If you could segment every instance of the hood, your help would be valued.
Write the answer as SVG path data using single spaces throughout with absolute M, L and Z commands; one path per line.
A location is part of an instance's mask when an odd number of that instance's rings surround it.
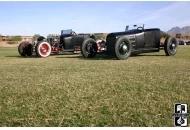
M 141 32 L 143 32 L 135 29 L 134 30 L 130 30 L 125 32 L 113 32 L 108 34 L 108 36 L 116 36 L 127 35 L 131 35 L 136 34 Z

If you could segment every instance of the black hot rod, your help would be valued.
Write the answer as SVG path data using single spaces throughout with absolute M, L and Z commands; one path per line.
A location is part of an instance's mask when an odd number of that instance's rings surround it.
M 61 31 L 61 35 L 53 35 L 45 39 L 45 37 L 41 36 L 37 38 L 37 40 L 36 44 L 33 44 L 27 41 L 21 42 L 18 48 L 18 51 L 21 56 L 30 56 L 35 52 L 38 57 L 47 57 L 52 53 L 56 54 L 60 52 L 71 52 L 80 51 L 81 49 L 82 42 L 89 38 L 95 40 L 95 38 L 94 34 L 77 34 L 71 29 L 67 29 L 69 30 L 63 30 Z
M 129 25 L 128 27 L 127 25 L 125 31 L 121 32 L 113 32 L 108 34 L 106 38 L 105 53 L 109 54 L 110 55 L 114 55 L 117 59 L 122 60 L 127 59 L 132 54 L 136 54 L 152 52 L 159 52 L 161 47 L 160 45 L 161 33 L 160 29 L 157 28 L 145 29 L 144 24 L 141 26 L 137 25 L 133 25 L 131 29 L 129 29 Z M 89 38 L 83 42 L 81 51 L 83 56 L 86 57 L 92 58 L 96 56 L 97 52 L 97 46 L 96 42 L 93 39 Z M 164 48 L 165 53 L 167 56 L 171 56 L 176 54 L 178 48 L 178 44 L 176 39 L 172 37 L 168 37 L 165 39 Z

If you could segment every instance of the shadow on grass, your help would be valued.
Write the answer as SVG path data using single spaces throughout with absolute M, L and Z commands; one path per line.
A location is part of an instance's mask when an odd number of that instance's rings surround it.
M 55 54 L 57 53 L 53 53 L 49 56 L 62 55 L 77 55 L 81 53 L 76 53 L 68 52 L 66 53 L 61 53 Z
M 108 55 L 104 54 L 99 54 L 97 55 L 93 58 L 85 58 L 79 53 L 65 53 L 61 54 L 52 54 L 49 56 L 56 56 L 56 55 L 60 57 L 54 57 L 57 58 L 75 58 L 83 60 L 117 60 L 115 56 Z M 138 54 L 136 55 L 132 55 L 128 58 L 132 57 L 130 58 L 139 57 L 148 57 L 146 56 L 151 57 L 152 55 L 152 57 L 156 56 L 160 57 L 158 56 L 167 56 L 165 55 L 153 54 L 147 55 L 149 54 Z M 5 57 L 20 58 L 41 58 L 37 56 L 36 55 L 28 56 L 26 56 L 24 57 L 19 55 L 13 56 L 15 55 L 11 55 L 9 56 L 5 56 Z
M 113 56 L 107 55 L 97 55 L 93 58 L 85 58 L 81 55 L 77 55 L 75 56 L 70 56 L 58 57 L 55 58 L 76 58 L 82 60 L 115 60 L 117 59 Z
M 34 55 L 30 56 L 24 56 L 26 57 L 22 56 L 16 55 L 18 56 L 4 56 L 6 57 L 19 58 L 38 58 L 38 57 Z
M 154 56 L 159 56 L 157 57 L 162 56 L 167 56 L 165 55 L 161 55 L 157 54 L 151 55 L 151 54 L 149 55 L 145 54 L 147 55 L 143 54 L 138 54 L 140 55 L 132 55 L 129 57 L 139 57 L 144 56 L 142 57 L 146 56 L 144 57 L 149 56 L 149 57 Z
M 102 54 L 99 54 L 97 55 L 93 58 L 85 58 L 81 55 L 71 56 L 57 57 L 54 58 L 75 58 L 83 60 L 116 60 L 118 59 L 114 56 Z M 148 54 L 145 55 L 139 54 L 137 55 L 132 55 L 128 58 L 132 57 L 130 58 L 141 57 L 147 57 L 147 56 L 151 57 L 152 56 L 152 57 L 156 56 L 160 57 L 158 56 L 162 56 L 162 57 L 167 55 L 158 55 L 160 54 L 157 55 L 153 54 L 155 55 L 150 54 L 152 55 L 147 55 Z
M 31 56 L 27 56 L 23 57 L 25 56 L 15 55 L 11 55 L 5 56 L 3 57 L 7 57 L 20 58 L 40 58 L 34 54 Z M 53 54 L 53 52 L 50 56 L 63 55 L 76 55 L 80 53 L 65 53 Z M 48 57 L 47 56 L 47 58 L 48 58 Z

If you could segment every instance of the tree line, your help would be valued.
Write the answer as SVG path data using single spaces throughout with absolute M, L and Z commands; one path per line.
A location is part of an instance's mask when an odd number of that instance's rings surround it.
M 18 36 L 5 36 L 7 42 L 8 41 L 14 41 L 12 42 L 17 41 L 21 41 L 22 40 L 22 36 L 16 35 Z M 105 39 L 106 39 L 106 35 L 102 34 L 95 34 L 95 39 L 102 39 L 100 38 Z M 163 38 L 167 38 L 165 37 L 171 36 L 169 34 L 163 31 L 161 31 L 161 37 Z M 41 34 L 35 34 L 32 39 L 34 41 L 38 40 L 37 39 L 40 35 Z M 180 38 L 190 39 L 190 36 L 183 36 Z M 3 39 L 1 33 L 0 36 L 0 41 L 4 40 Z M 51 35 L 49 34 L 46 36 L 48 37 Z
M 18 35 L 16 36 L 5 36 L 5 41 L 22 41 L 22 36 Z M 34 42 L 36 39 L 37 41 L 37 38 L 41 35 L 39 34 L 35 34 L 33 37 Z M 2 35 L 0 33 L 0 41 L 4 40 L 3 39 Z

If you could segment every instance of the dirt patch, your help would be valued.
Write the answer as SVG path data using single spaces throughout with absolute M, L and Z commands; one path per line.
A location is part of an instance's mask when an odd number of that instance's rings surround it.
M 6 41 L 1 41 L 0 43 L 0 47 L 15 47 L 19 46 L 19 44 L 23 41 L 18 41 L 17 43 L 13 44 L 8 44 L 8 42 Z

